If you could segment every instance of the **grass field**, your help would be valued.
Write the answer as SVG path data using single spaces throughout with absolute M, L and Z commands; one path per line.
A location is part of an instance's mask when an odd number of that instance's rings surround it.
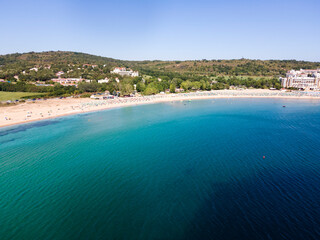
M 16 100 L 20 99 L 24 97 L 28 97 L 32 98 L 32 96 L 37 96 L 41 95 L 41 93 L 25 92 L 6 92 L 0 91 L 0 101 L 15 100 Z

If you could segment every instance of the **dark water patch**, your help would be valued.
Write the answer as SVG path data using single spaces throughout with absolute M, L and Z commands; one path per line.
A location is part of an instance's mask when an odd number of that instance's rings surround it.
M 11 139 L 0 141 L 0 145 L 3 144 L 16 141 L 17 140 L 19 139 L 17 138 L 11 138 Z
M 56 124 L 60 122 L 60 120 L 40 120 L 42 121 L 31 122 L 33 123 L 20 124 L 12 128 L 0 130 L 0 137 L 8 135 L 26 131 L 33 128 L 44 127 L 50 125 Z
M 187 228 L 185 235 L 187 239 L 244 240 L 267 239 L 313 240 L 320 239 L 320 217 L 320 188 L 318 184 L 320 181 L 320 177 L 311 171 L 301 169 L 297 171 L 280 172 L 276 171 L 269 171 L 258 174 L 255 178 L 245 179 L 239 182 L 217 183 L 212 183 L 212 187 L 213 191 L 208 199 L 204 200 L 203 204 Z

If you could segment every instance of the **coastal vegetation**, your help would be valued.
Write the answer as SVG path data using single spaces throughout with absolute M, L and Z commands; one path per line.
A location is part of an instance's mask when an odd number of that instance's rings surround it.
M 18 81 L 17 83 L 13 84 L 8 82 L 4 82 L 0 83 L 0 91 L 7 92 L 15 92 L 34 93 L 31 95 L 41 97 L 45 96 L 49 97 L 51 96 L 55 96 L 70 95 L 75 93 L 76 91 L 76 87 L 72 86 L 66 86 L 66 87 L 59 84 L 55 84 L 54 86 L 39 86 L 32 84 L 24 82 Z
M 164 74 L 172 78 L 177 74 L 188 75 L 223 76 L 260 76 L 277 77 L 284 74 L 288 69 L 314 69 L 320 67 L 320 62 L 314 62 L 290 60 L 256 60 L 244 59 L 222 60 L 208 60 L 170 61 L 162 61 L 158 60 L 150 61 L 126 61 L 76 52 L 56 51 L 42 52 L 38 53 L 34 52 L 9 54 L 0 56 L 0 66 L 1 71 L 0 78 L 11 77 L 35 66 L 51 66 L 51 71 L 44 71 L 35 75 L 39 77 L 55 73 L 54 70 L 62 70 L 66 71 L 75 67 L 82 66 L 85 64 L 92 65 L 98 65 L 99 68 L 95 69 L 91 74 L 98 73 L 109 73 L 109 70 L 113 67 L 121 66 L 135 69 L 147 75 L 158 77 Z M 71 73 L 68 75 L 76 76 L 81 73 L 89 73 L 91 69 L 89 65 L 75 73 Z
M 234 88 L 259 88 L 263 89 L 272 88 L 281 89 L 279 77 L 285 75 L 286 70 L 305 68 L 312 69 L 320 67 L 320 62 L 311 62 L 291 60 L 251 60 L 247 59 L 217 60 L 163 61 L 158 60 L 152 61 L 125 61 L 82 53 L 74 52 L 51 51 L 38 53 L 33 52 L 20 54 L 19 53 L 0 56 L 0 91 L 41 93 L 48 97 L 53 96 L 67 96 L 76 94 L 109 91 L 110 93 L 118 92 L 122 95 L 129 95 L 135 91 L 146 95 L 156 94 L 160 92 L 176 92 L 176 88 L 180 91 L 215 90 Z M 60 78 L 77 78 L 88 79 L 92 82 L 82 82 L 77 86 L 65 86 L 52 82 L 60 71 Z M 113 68 L 119 66 L 133 69 L 140 72 L 140 77 L 130 77 L 109 73 Z M 108 79 L 108 83 L 98 83 L 98 79 Z
M 41 93 L 25 92 L 6 92 L 0 91 L 0 101 L 5 101 L 9 100 L 11 101 L 18 100 L 24 98 L 33 98 L 35 96 L 42 96 L 42 94 Z

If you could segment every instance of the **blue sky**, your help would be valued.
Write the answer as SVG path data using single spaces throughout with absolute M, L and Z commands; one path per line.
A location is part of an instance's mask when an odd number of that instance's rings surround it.
M 185 0 L 133 0 L 111 1 L 93 0 L 89 1 L 77 0 L 38 1 L 20 0 L 0 0 L 0 54 L 20 52 L 58 50 L 83 52 L 120 59 L 135 60 L 153 59 L 170 60 L 218 59 L 235 59 L 239 58 L 262 59 L 291 59 L 315 61 L 320 61 L 320 0 L 222 0 L 199 0 L 195 1 Z

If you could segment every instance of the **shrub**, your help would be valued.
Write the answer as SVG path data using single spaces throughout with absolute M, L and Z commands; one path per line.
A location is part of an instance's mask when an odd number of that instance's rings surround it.
M 93 94 L 87 93 L 83 93 L 85 94 L 80 95 L 80 98 L 88 98 Z

